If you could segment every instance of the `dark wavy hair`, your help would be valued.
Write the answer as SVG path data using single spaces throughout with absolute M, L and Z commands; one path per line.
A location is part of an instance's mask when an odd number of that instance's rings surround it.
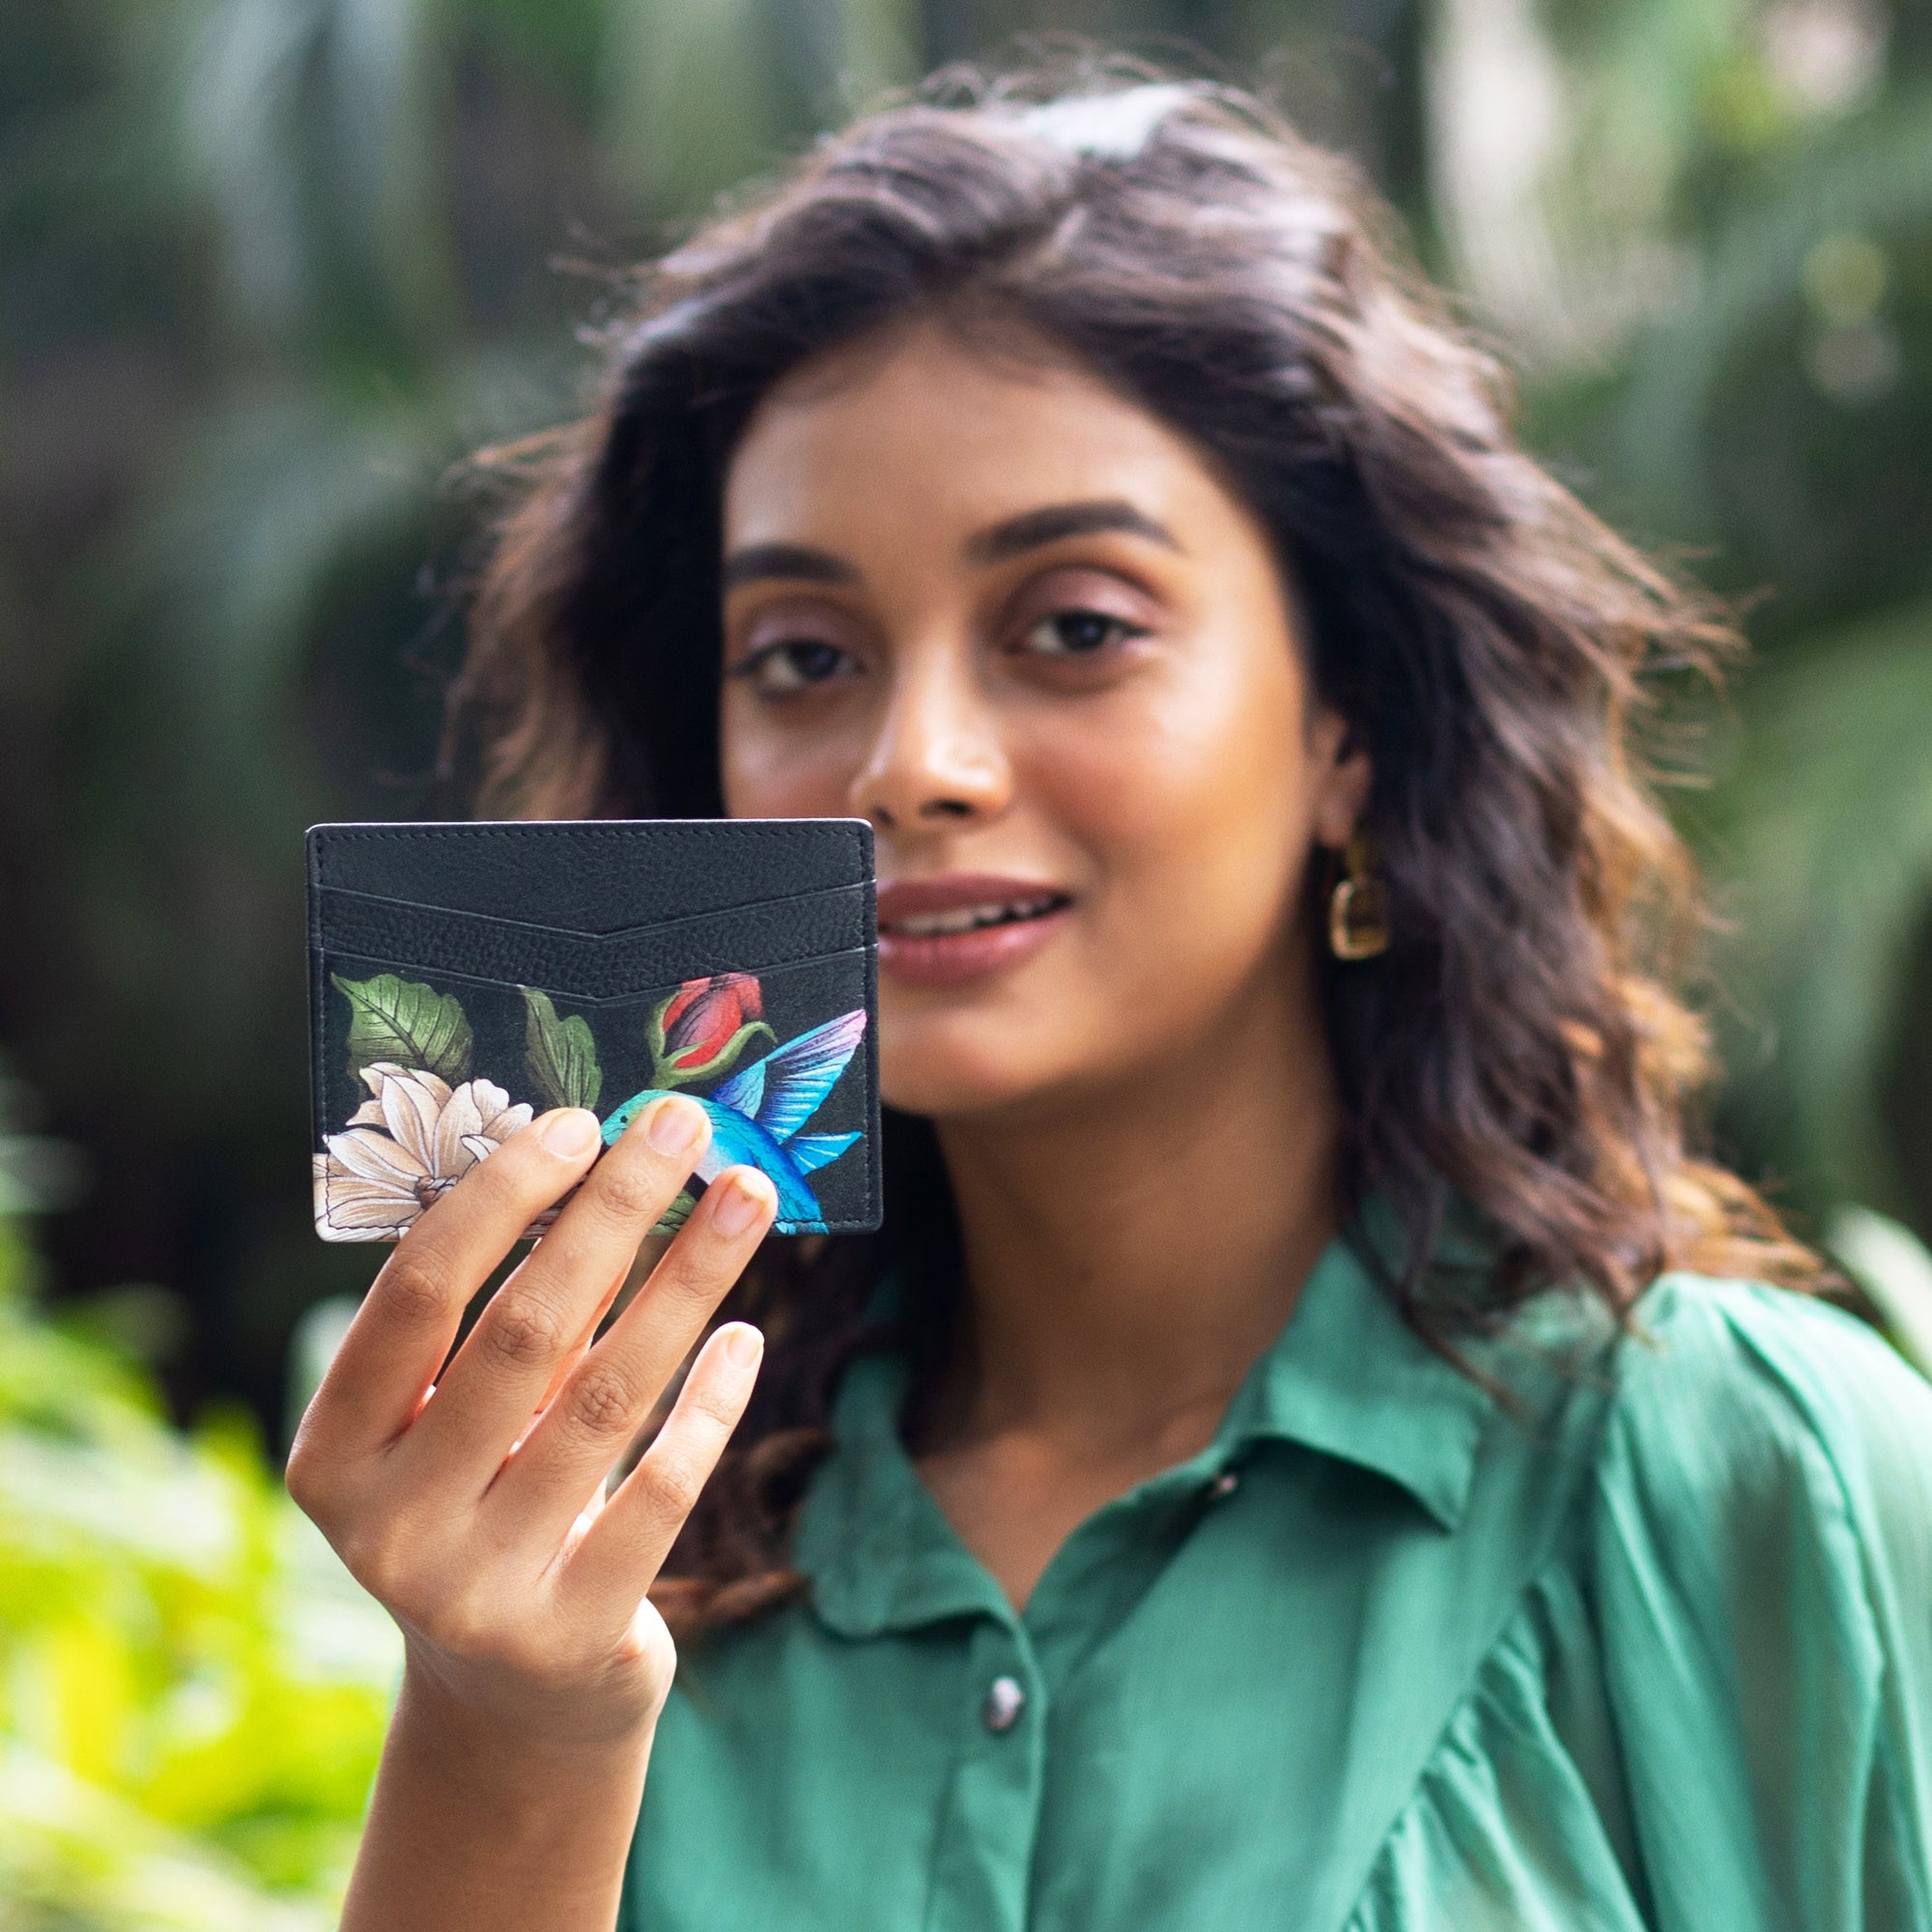
M 1320 961 L 1320 993 L 1346 1118 L 1338 1212 L 1375 1189 L 1395 1208 L 1406 1248 L 1381 1275 L 1410 1322 L 1444 1346 L 1551 1284 L 1580 1285 L 1621 1314 L 1669 1266 L 1803 1283 L 1815 1265 L 1742 1180 L 1686 1150 L 1684 1103 L 1708 1070 L 1703 1028 L 1673 991 L 1697 922 L 1690 861 L 1653 798 L 1631 730 L 1656 673 L 1710 670 L 1735 641 L 1721 612 L 1613 535 L 1515 443 L 1501 371 L 1405 265 L 1388 217 L 1352 170 L 1233 89 L 1089 72 L 1073 80 L 952 80 L 825 138 L 784 177 L 642 272 L 595 412 L 572 427 L 480 460 L 515 489 L 482 579 L 452 728 L 480 749 L 482 806 L 505 816 L 717 814 L 721 493 L 735 444 L 754 406 L 787 372 L 838 346 L 912 318 L 1004 327 L 1051 346 L 1191 440 L 1269 529 L 1304 610 L 1314 684 L 1373 757 L 1366 823 L 1386 874 L 1394 944 L 1372 962 Z M 770 1354 L 752 1407 L 656 1591 L 674 1626 L 690 1633 L 752 1616 L 795 1592 L 788 1525 L 826 1435 L 832 1384 L 854 1351 L 889 1339 L 866 1318 L 881 1270 L 903 1263 L 919 1284 L 892 1338 L 915 1362 L 909 1428 L 964 1330 L 951 1194 L 928 1124 L 888 1121 L 888 1223 L 877 1237 L 770 1245 L 726 1309 L 767 1328 Z M 1448 1211 L 1474 1216 L 1488 1261 L 1461 1274 L 1432 1264 Z

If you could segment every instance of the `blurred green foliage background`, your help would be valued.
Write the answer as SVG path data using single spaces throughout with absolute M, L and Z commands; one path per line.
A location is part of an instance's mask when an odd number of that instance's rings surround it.
M 478 517 L 453 468 L 475 446 L 569 414 L 593 364 L 577 332 L 618 301 L 614 274 L 851 108 L 948 59 L 1013 52 L 1015 34 L 1084 35 L 1269 91 L 1309 132 L 1353 152 L 1408 220 L 1417 251 L 1515 363 L 1529 440 L 1610 519 L 1747 604 L 1756 658 L 1688 751 L 1712 782 L 1677 796 L 1724 914 L 1708 998 L 1730 1068 L 1713 1117 L 1720 1147 L 1882 1285 L 1932 1279 L 1895 1223 L 1932 1235 L 1932 0 L 44 0 L 0 11 L 0 1215 L 33 1210 L 38 1264 L 12 1234 L 0 1268 L 0 1926 L 270 1923 L 259 1888 L 283 1889 L 292 1925 L 320 1921 L 373 1754 L 388 1652 L 281 1503 L 270 1475 L 298 1321 L 367 1278 L 366 1253 L 323 1247 L 309 1231 L 299 832 L 316 818 L 419 815 L 452 804 L 435 770 L 440 687 L 459 653 L 461 575 Z M 36 1269 L 60 1325 L 27 1310 Z
M 399 1638 L 285 1496 L 246 1412 L 213 1407 L 189 1435 L 172 1426 L 148 1380 L 80 1315 L 51 1322 L 32 1306 L 35 1267 L 17 1228 L 0 1219 L 0 1926 L 29 1932 L 325 1932 L 346 1875 L 398 1664 Z

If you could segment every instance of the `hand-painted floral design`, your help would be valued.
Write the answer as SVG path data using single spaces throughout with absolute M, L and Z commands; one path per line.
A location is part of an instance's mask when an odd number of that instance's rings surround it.
M 512 1104 L 506 1092 L 486 1079 L 474 1078 L 452 1088 L 435 1072 L 378 1061 L 360 1069 L 371 1095 L 352 1116 L 344 1132 L 327 1137 L 326 1151 L 313 1157 L 317 1219 L 336 1233 L 401 1234 L 436 1198 L 533 1117 L 530 1104 Z
M 313 1158 L 317 1226 L 336 1239 L 398 1239 L 438 1197 L 531 1120 L 535 1109 L 484 1077 L 467 1077 L 476 1037 L 457 996 L 385 973 L 362 982 L 330 978 L 350 1006 L 349 1062 L 371 1094 Z M 867 1015 L 861 1008 L 779 1043 L 764 1016 L 763 988 L 752 973 L 730 972 L 689 980 L 656 1004 L 645 1031 L 652 1083 L 613 1110 L 602 1123 L 607 1146 L 652 1099 L 709 1082 L 695 1097 L 712 1120 L 713 1138 L 693 1184 L 700 1188 L 730 1164 L 755 1164 L 775 1181 L 779 1192 L 778 1233 L 824 1232 L 826 1217 L 808 1176 L 837 1160 L 864 1137 L 858 1132 L 810 1134 L 800 1131 L 828 1098 L 863 1038 Z M 596 1106 L 603 1083 L 597 1041 L 584 1015 L 558 1015 L 552 997 L 524 986 L 525 1075 L 546 1106 Z M 680 1225 L 696 1201 L 687 1190 L 659 1224 L 664 1233 Z M 745 1051 L 759 1036 L 775 1044 L 761 1057 L 744 1062 Z M 405 1058 L 371 1056 L 379 1040 Z M 554 1208 L 528 1231 L 535 1234 L 555 1215 Z M 406 1064 L 409 1054 L 441 1065 Z
M 656 1010 L 651 1025 L 655 1084 L 664 1089 L 724 1074 L 733 1065 L 755 1034 L 775 1041 L 777 1036 L 764 1020 L 762 993 L 756 977 L 748 973 L 734 972 L 689 980 Z

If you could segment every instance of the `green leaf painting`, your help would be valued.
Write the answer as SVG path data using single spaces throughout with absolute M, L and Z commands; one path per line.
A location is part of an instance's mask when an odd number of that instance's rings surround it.
M 462 1081 L 469 1072 L 474 1045 L 472 1030 L 458 999 L 419 982 L 407 980 L 393 974 L 381 974 L 364 981 L 352 981 L 331 974 L 332 982 L 349 1000 L 353 1013 L 348 1041 L 351 1073 L 357 1074 L 371 1063 L 384 1061 L 428 1071 L 453 1084 Z
M 526 1066 L 532 1080 L 553 1106 L 594 1108 L 601 1091 L 602 1076 L 591 1028 L 582 1015 L 559 1017 L 549 995 L 532 988 L 522 987 L 526 1018 Z

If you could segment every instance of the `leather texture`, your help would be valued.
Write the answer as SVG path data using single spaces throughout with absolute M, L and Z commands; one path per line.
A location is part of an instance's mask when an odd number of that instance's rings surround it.
M 326 1239 L 396 1239 L 429 1203 L 535 1113 L 556 1104 L 591 1105 L 611 1138 L 656 1093 L 678 1090 L 698 1098 L 714 1121 L 713 1172 L 729 1156 L 764 1166 L 781 1187 L 780 1233 L 874 1229 L 880 1220 L 875 1038 L 876 955 L 870 827 L 859 819 L 317 825 L 307 842 L 317 1228 Z

